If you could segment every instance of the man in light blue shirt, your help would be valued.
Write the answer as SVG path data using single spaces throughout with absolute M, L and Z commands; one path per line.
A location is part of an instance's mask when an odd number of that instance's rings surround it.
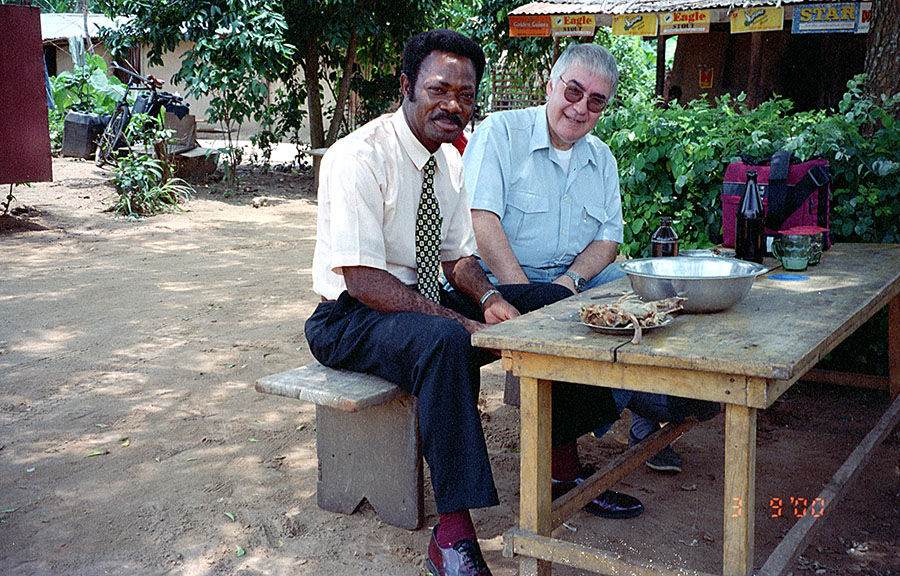
M 607 145 L 591 133 L 603 109 L 615 94 L 618 78 L 615 61 L 606 49 L 596 44 L 571 44 L 555 63 L 547 86 L 548 102 L 543 106 L 492 114 L 476 129 L 464 152 L 465 180 L 480 259 L 491 280 L 497 284 L 554 283 L 579 292 L 625 276 L 614 263 L 623 235 L 623 220 L 616 160 Z M 633 445 L 659 428 L 659 422 L 679 419 L 690 413 L 712 418 L 712 407 L 663 395 L 612 390 L 618 409 L 631 408 L 633 419 L 630 440 Z M 649 460 L 648 465 L 656 470 L 680 472 L 681 458 L 670 446 Z

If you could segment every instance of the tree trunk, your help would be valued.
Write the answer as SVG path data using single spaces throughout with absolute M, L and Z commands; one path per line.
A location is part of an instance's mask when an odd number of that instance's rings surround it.
M 307 39 L 303 46 L 302 62 L 307 90 L 307 106 L 309 114 L 310 138 L 311 148 L 321 148 L 325 146 L 324 127 L 319 79 L 319 55 L 318 46 L 314 39 Z
M 889 96 L 900 93 L 900 42 L 897 31 L 897 23 L 900 18 L 900 3 L 895 0 L 874 0 L 872 4 L 872 17 L 868 34 L 865 67 L 868 79 L 868 90 L 875 97 L 885 94 Z
M 339 84 L 335 112 L 331 122 L 325 142 L 326 147 L 332 145 L 336 139 L 343 121 L 344 113 L 349 96 L 354 64 L 355 64 L 358 38 L 356 31 L 353 31 L 350 38 Z

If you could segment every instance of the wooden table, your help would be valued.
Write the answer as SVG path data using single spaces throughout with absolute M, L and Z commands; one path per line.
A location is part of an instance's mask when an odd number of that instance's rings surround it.
M 520 524 L 505 535 L 505 553 L 520 555 L 520 576 L 550 575 L 551 561 L 605 574 L 672 575 L 675 571 L 628 560 L 593 548 L 552 538 L 551 531 L 603 489 L 612 485 L 691 424 L 664 427 L 651 442 L 645 441 L 592 476 L 587 482 L 553 503 L 550 490 L 551 380 L 670 394 L 725 403 L 725 445 L 723 575 L 746 576 L 753 571 L 757 410 L 770 407 L 774 401 L 837 345 L 883 307 L 889 307 L 890 408 L 819 495 L 831 510 L 868 460 L 868 456 L 900 420 L 900 252 L 900 245 L 838 244 L 824 254 L 820 264 L 800 273 L 787 273 L 779 268 L 757 279 L 746 298 L 728 310 L 713 314 L 680 315 L 667 327 L 645 333 L 640 344 L 632 345 L 629 337 L 601 335 L 574 321 L 573 314 L 585 303 L 611 301 L 595 298 L 609 292 L 631 288 L 625 278 L 473 334 L 473 345 L 501 350 L 504 366 L 521 378 L 521 437 Z M 817 517 L 805 514 L 778 546 L 758 573 L 774 576 L 785 571 L 808 542 Z M 783 281 L 770 277 L 781 274 L 809 277 L 804 281 Z M 678 570 L 681 575 L 701 573 Z

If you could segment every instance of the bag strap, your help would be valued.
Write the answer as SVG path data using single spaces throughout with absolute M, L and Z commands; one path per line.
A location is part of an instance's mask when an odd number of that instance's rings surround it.
M 791 209 L 788 205 L 791 199 L 787 199 L 787 182 L 792 152 L 784 150 L 780 150 L 773 155 L 770 162 L 770 169 L 767 188 L 768 207 L 766 217 L 766 227 L 772 230 L 779 230 L 782 223 L 802 204 L 802 200 Z
M 773 197 L 772 178 L 770 174 L 769 187 L 767 193 L 769 209 L 767 213 L 766 222 L 767 228 L 777 231 L 788 217 L 796 212 L 800 207 L 814 192 L 818 191 L 818 202 L 817 223 L 820 227 L 827 228 L 827 219 L 829 207 L 828 203 L 830 175 L 827 166 L 817 165 L 810 168 L 803 177 L 792 189 L 792 194 L 787 195 L 787 189 L 786 180 L 776 179 L 774 192 L 776 198 L 781 194 L 781 204 L 777 206 L 782 212 L 773 212 Z M 776 160 L 773 159 L 773 167 Z
M 817 226 L 824 228 L 829 228 L 828 213 L 830 207 L 829 202 L 829 193 L 830 171 L 824 166 L 820 165 L 816 165 L 809 170 L 799 185 L 802 186 L 812 186 L 819 190 L 818 200 Z

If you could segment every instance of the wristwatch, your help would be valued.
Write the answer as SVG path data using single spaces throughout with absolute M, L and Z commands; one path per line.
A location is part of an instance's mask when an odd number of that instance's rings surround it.
M 568 270 L 564 274 L 569 277 L 574 281 L 574 285 L 577 292 L 581 292 L 585 287 L 586 283 L 586 279 Z

